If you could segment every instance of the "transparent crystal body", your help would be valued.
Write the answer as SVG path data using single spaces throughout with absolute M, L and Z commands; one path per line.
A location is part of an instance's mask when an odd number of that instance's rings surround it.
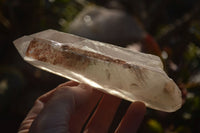
M 153 55 L 130 51 L 128 49 L 119 47 L 109 44 L 90 40 L 73 35 L 52 30 L 47 30 L 28 36 L 21 37 L 13 42 L 24 60 L 39 68 L 72 80 L 79 82 L 88 84 L 104 92 L 114 95 L 132 102 L 137 101 L 142 101 L 149 107 L 158 110 L 169 112 L 175 111 L 181 107 L 182 103 L 181 93 L 179 89 L 172 79 L 170 79 L 164 71 L 162 63 L 159 57 Z

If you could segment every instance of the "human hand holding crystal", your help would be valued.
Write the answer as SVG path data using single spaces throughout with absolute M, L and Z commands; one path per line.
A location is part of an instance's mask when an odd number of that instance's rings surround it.
M 19 133 L 69 133 L 78 133 L 82 132 L 87 133 L 107 133 L 112 122 L 121 100 L 117 97 L 100 92 L 87 85 L 78 83 L 73 81 L 69 81 L 60 85 L 53 90 L 43 95 L 37 99 L 34 105 L 20 126 Z M 144 104 L 140 102 L 133 102 L 129 107 L 126 113 L 119 124 L 115 131 L 117 133 L 133 133 L 137 132 L 137 130 L 143 118 L 146 111 L 146 108 Z M 94 112 L 92 116 L 89 115 Z M 95 106 L 96 110 L 94 111 Z

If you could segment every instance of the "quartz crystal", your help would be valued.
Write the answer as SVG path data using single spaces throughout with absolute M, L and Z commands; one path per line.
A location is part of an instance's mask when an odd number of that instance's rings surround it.
M 135 101 L 142 101 L 149 107 L 158 110 L 169 112 L 175 111 L 181 107 L 182 103 L 181 93 L 179 89 L 172 79 L 171 80 L 163 70 L 163 65 L 159 57 L 153 55 L 130 51 L 130 50 L 109 44 L 91 40 L 73 35 L 53 30 L 48 30 L 22 37 L 14 41 L 14 43 L 20 54 L 24 59 L 26 61 L 39 68 L 80 83 L 85 83 L 90 85 L 101 91 L 114 95 L 132 102 Z

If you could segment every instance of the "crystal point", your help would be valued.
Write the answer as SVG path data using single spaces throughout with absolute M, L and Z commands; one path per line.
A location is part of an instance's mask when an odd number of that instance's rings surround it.
M 179 89 L 172 79 L 170 79 L 164 71 L 162 63 L 159 57 L 153 55 L 130 51 L 128 49 L 100 42 L 90 40 L 73 35 L 52 30 L 47 30 L 28 36 L 22 37 L 14 41 L 14 43 L 19 52 L 24 59 L 31 64 L 39 68 L 78 82 L 89 84 L 97 89 L 130 101 L 143 101 L 148 107 L 167 112 L 171 112 L 175 111 L 181 107 L 182 103 L 181 93 Z

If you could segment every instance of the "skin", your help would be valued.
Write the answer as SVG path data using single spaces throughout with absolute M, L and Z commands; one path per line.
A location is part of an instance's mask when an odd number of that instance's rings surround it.
M 89 116 L 99 101 L 99 103 L 97 108 L 85 127 L 84 133 L 107 133 L 119 105 L 121 101 L 121 99 L 98 91 L 87 85 L 78 83 L 73 81 L 69 81 L 60 85 L 53 90 L 41 96 L 36 100 L 34 105 L 25 118 L 20 127 L 18 133 L 70 133 L 80 133 L 82 130 L 82 128 Z M 145 105 L 141 102 L 133 102 L 129 107 L 126 113 L 114 133 L 136 133 L 139 126 L 142 121 L 146 111 Z

